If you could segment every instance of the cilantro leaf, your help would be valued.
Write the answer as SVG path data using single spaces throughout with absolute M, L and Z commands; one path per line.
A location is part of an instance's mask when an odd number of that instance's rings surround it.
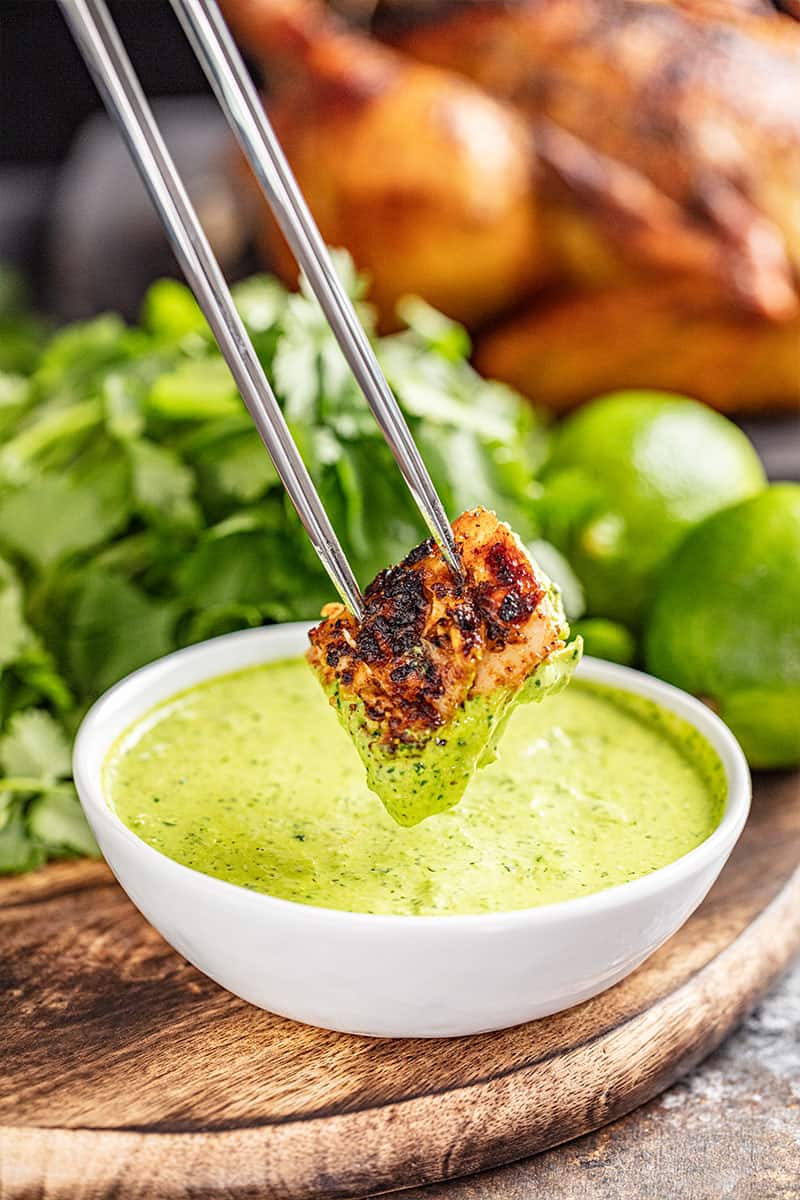
M 32 397 L 32 391 L 29 381 L 25 376 L 0 370 L 0 432 L 21 416 L 28 406 Z
M 241 411 L 242 405 L 235 384 L 223 359 L 217 356 L 200 359 L 188 359 L 179 363 L 173 370 L 158 377 L 153 383 L 148 396 L 148 405 L 150 412 L 160 417 L 175 420 L 201 420 L 235 414 Z
M 46 474 L 0 497 L 0 543 L 41 570 L 72 554 L 89 549 L 106 541 L 127 522 L 130 512 L 129 482 L 125 468 L 112 460 L 84 469 L 62 474 Z
M 98 372 L 124 360 L 135 347 L 137 341 L 120 318 L 110 313 L 89 321 L 66 326 L 52 337 L 42 354 L 33 381 L 40 394 L 48 399 L 65 396 L 72 401 L 85 396 L 92 387 Z
M 80 856 L 99 857 L 100 851 L 84 815 L 75 789 L 70 785 L 48 792 L 44 792 L 31 801 L 27 811 L 27 823 L 29 836 L 45 847 L 48 857 Z
M 277 472 L 257 432 L 252 427 L 227 432 L 199 447 L 192 456 L 193 464 L 197 470 L 202 494 L 212 509 L 239 504 L 247 505 L 257 501 L 278 484 Z
M 16 798 L 12 803 L 6 820 L 0 829 L 0 874 L 9 873 L 21 873 L 39 866 L 44 862 L 47 856 L 46 848 L 28 833 L 26 815 L 26 806 L 23 798 Z
M 163 279 L 154 283 L 148 290 L 142 310 L 142 322 L 157 338 L 170 342 L 177 342 L 194 334 L 210 340 L 210 329 L 192 293 L 184 284 L 172 279 Z
M 71 769 L 71 755 L 69 742 L 61 726 L 47 711 L 39 709 L 29 709 L 15 715 L 11 720 L 5 734 L 0 739 L 0 762 L 6 775 L 13 777 L 35 777 L 44 780 L 52 780 L 69 776 Z
M 30 632 L 23 616 L 23 594 L 19 580 L 9 564 L 0 558 L 0 669 L 13 662 L 23 651 L 30 638 Z
M 168 448 L 144 438 L 137 438 L 128 444 L 128 453 L 132 471 L 132 487 L 134 504 L 141 514 L 156 524 L 167 521 L 182 525 L 195 525 L 200 523 L 199 513 L 193 502 L 195 477 L 190 468 L 183 463 L 178 455 Z
M 280 322 L 286 307 L 288 297 L 285 289 L 275 278 L 265 275 L 256 275 L 233 286 L 232 295 L 238 311 L 252 339 L 260 356 L 270 353 L 276 343 Z
M 138 667 L 168 652 L 173 646 L 172 635 L 175 613 L 172 603 L 152 599 L 132 583 L 98 568 L 86 571 L 73 603 L 71 625 L 66 634 L 65 646 L 68 675 L 80 694 L 87 697 L 98 695 L 112 684 Z
M 450 361 L 458 361 L 469 356 L 472 348 L 469 335 L 464 327 L 435 309 L 418 296 L 405 296 L 399 301 L 396 307 L 398 317 L 420 340 L 423 345 Z

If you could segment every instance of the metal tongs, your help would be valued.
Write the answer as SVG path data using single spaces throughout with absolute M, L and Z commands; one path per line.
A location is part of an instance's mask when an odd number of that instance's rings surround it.
M 252 418 L 317 553 L 342 599 L 359 619 L 363 616 L 363 601 L 359 586 L 296 446 L 187 193 L 104 0 L 59 0 L 60 6 L 108 110 L 118 126 L 167 233 L 178 262 L 204 314 Z M 326 248 L 215 0 L 170 0 L 229 123 L 251 165 L 273 213 L 311 287 L 390 448 L 422 516 L 454 574 L 462 574 L 447 516 L 396 400 L 384 376 L 352 304 L 339 281 Z

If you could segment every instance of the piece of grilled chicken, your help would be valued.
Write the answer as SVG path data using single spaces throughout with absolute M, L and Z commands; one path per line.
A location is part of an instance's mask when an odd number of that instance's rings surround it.
M 716 293 L 698 287 L 694 280 L 678 279 L 628 283 L 598 291 L 575 292 L 559 297 L 543 297 L 477 340 L 475 364 L 488 377 L 502 379 L 552 410 L 565 410 L 588 398 L 621 388 L 653 388 L 695 396 L 721 411 L 732 414 L 800 409 L 800 317 L 787 322 L 769 322 L 720 302 Z
M 540 697 L 565 683 L 580 656 L 580 644 L 567 645 L 568 628 L 556 589 L 534 564 L 517 536 L 491 512 L 478 507 L 461 515 L 451 527 L 464 574 L 456 580 L 435 543 L 423 542 L 398 565 L 382 571 L 364 592 L 365 618 L 359 622 L 343 604 L 330 604 L 323 611 L 324 620 L 311 632 L 308 659 L 351 735 L 366 767 L 368 782 L 398 823 L 408 825 L 457 804 L 476 768 L 492 759 L 495 742 L 515 703 Z
M 347 29 L 315 0 L 226 0 L 225 11 L 238 38 L 264 63 L 269 85 L 268 112 L 326 242 L 347 247 L 358 266 L 372 273 L 371 301 L 377 305 L 384 329 L 394 327 L 397 298 L 413 292 L 467 324 L 480 323 L 528 293 L 539 277 L 537 211 L 529 131 L 525 119 L 460 76 L 425 65 Z M 294 285 L 298 270 L 259 194 L 261 239 L 275 268 Z
M 462 73 L 525 114 L 536 134 L 540 159 L 578 202 L 570 220 L 556 221 L 550 233 L 570 269 L 586 268 L 602 284 L 619 272 L 617 263 L 690 273 L 699 279 L 713 280 L 743 305 L 779 320 L 793 315 L 798 305 L 796 278 L 800 255 L 800 28 L 784 17 L 761 18 L 699 1 L 682 7 L 642 0 L 457 0 L 425 9 L 425 20 L 414 23 L 415 6 L 392 5 L 377 28 L 416 58 Z

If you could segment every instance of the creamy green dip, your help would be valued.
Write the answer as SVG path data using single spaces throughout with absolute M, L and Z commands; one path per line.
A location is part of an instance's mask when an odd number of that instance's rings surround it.
M 690 725 L 639 697 L 580 682 L 542 704 L 517 708 L 500 745 L 499 759 L 474 777 L 459 805 L 408 829 L 397 825 L 365 783 L 363 765 L 305 662 L 299 659 L 265 665 L 220 677 L 185 692 L 151 711 L 117 741 L 104 766 L 107 802 L 137 835 L 164 854 L 196 870 L 284 899 L 351 911 L 405 914 L 448 914 L 514 910 L 584 895 L 642 876 L 678 858 L 704 840 L 720 820 L 725 794 L 724 770 L 714 751 Z

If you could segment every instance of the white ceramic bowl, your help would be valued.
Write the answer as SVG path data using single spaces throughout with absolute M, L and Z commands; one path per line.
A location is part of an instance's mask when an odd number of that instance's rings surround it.
M 706 841 L 676 861 L 640 879 L 582 898 L 510 913 L 443 916 L 402 916 L 357 914 L 298 904 L 249 891 L 178 864 L 143 842 L 109 809 L 102 792 L 101 769 L 107 752 L 118 735 L 155 704 L 202 680 L 253 664 L 299 654 L 305 648 L 307 625 L 294 623 L 224 636 L 167 656 L 129 676 L 100 699 L 84 720 L 75 745 L 74 772 L 84 810 L 110 867 L 133 902 L 176 950 L 218 983 L 255 1005 L 306 1023 L 353 1033 L 392 1037 L 465 1035 L 506 1027 L 565 1009 L 613 985 L 634 969 L 683 924 L 713 884 L 742 830 L 749 809 L 750 779 L 742 751 L 724 724 L 708 709 L 684 693 L 639 672 L 591 659 L 581 664 L 581 677 L 645 695 L 691 722 L 718 751 L 727 772 L 728 796 L 722 822 Z

